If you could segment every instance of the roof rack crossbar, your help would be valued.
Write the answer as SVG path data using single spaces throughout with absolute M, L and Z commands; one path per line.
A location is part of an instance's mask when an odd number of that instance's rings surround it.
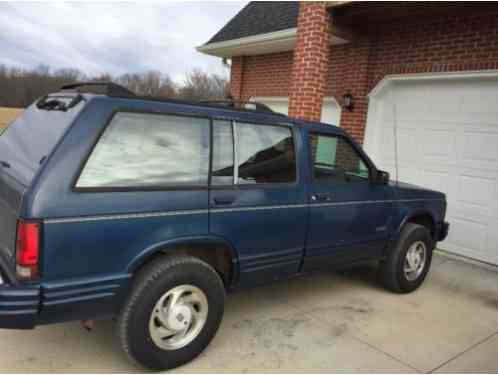
M 80 92 L 79 88 L 84 87 L 103 87 L 105 90 L 105 95 L 119 97 L 126 96 L 124 97 L 135 96 L 133 92 L 122 86 L 112 82 L 102 81 L 93 81 L 88 82 L 77 82 L 72 84 L 68 84 L 61 87 L 61 90 L 65 91 L 67 90 Z

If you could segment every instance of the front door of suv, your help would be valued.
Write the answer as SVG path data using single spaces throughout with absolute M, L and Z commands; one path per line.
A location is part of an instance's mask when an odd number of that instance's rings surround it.
M 209 225 L 210 233 L 224 238 L 232 244 L 239 256 L 239 284 L 243 286 L 266 282 L 293 274 L 298 272 L 303 256 L 306 232 L 307 212 L 305 185 L 300 175 L 298 165 L 302 158 L 296 157 L 302 143 L 300 133 L 290 125 L 274 124 L 261 124 L 233 121 L 213 121 L 213 148 L 209 203 L 210 215 Z
M 346 137 L 325 132 L 308 132 L 308 143 L 310 159 L 310 191 L 309 195 L 310 213 L 309 231 L 303 268 L 305 270 L 311 270 L 334 264 L 346 263 L 380 256 L 387 240 L 394 207 L 394 190 L 388 185 L 375 185 L 368 179 L 372 168 L 360 153 Z

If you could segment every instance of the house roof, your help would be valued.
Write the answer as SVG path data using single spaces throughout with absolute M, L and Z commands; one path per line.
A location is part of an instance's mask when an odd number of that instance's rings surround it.
M 297 26 L 299 10 L 299 1 L 262 2 L 255 1 L 249 3 L 206 43 L 196 48 L 203 53 L 224 58 L 236 56 L 253 55 L 290 51 L 294 49 L 297 37 Z M 348 42 L 346 37 L 332 33 L 330 44 L 342 44 Z M 336 7 L 349 2 L 331 2 L 330 7 Z
M 299 2 L 295 1 L 259 2 L 254 1 L 249 3 L 206 43 L 207 44 L 222 42 L 230 40 L 253 36 L 297 27 L 297 21 L 299 9 Z

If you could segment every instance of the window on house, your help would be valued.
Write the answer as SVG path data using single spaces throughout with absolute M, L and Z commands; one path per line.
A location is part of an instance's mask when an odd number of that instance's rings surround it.
M 80 188 L 145 187 L 158 187 L 196 185 L 207 185 L 209 165 L 209 146 L 210 142 L 209 131 L 209 120 L 205 119 L 154 114 L 130 113 L 121 112 L 115 115 L 92 152 L 85 166 L 77 183 L 76 187 Z
M 368 168 L 358 153 L 349 142 L 342 138 L 327 135 L 315 134 L 310 134 L 310 146 L 312 151 L 313 169 L 313 175 L 316 180 L 325 180 L 333 182 L 346 182 L 363 181 L 368 180 L 369 174 Z
M 236 155 L 238 171 L 238 177 L 237 181 L 239 184 L 274 183 L 290 183 L 296 181 L 296 162 L 293 137 L 291 129 L 287 127 L 275 126 L 258 125 L 242 123 L 235 123 Z
M 233 175 L 234 169 L 234 150 L 232 124 L 228 121 L 214 121 L 213 126 L 213 155 L 211 181 L 212 185 L 232 185 L 234 179 Z

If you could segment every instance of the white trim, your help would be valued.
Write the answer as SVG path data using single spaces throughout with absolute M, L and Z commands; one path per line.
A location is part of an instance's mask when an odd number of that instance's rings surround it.
M 237 53 L 237 49 L 242 49 L 241 47 L 245 47 L 244 49 L 250 49 L 250 47 L 261 47 L 263 46 L 269 49 L 276 48 L 277 50 L 280 44 L 284 49 L 283 44 L 292 44 L 292 48 L 286 50 L 292 50 L 295 43 L 297 32 L 297 27 L 283 30 L 246 37 L 219 42 L 211 43 L 200 46 L 195 49 L 200 52 L 211 55 L 223 57 L 235 56 L 234 52 Z
M 297 37 L 297 28 L 291 28 L 282 30 L 224 41 L 206 44 L 196 47 L 196 50 L 209 55 L 221 57 L 228 57 L 244 55 L 250 55 L 265 54 L 279 52 L 290 51 L 294 49 Z M 346 44 L 349 41 L 332 34 L 330 36 L 330 45 Z
M 498 77 L 498 70 L 486 70 L 482 71 L 447 72 L 429 73 L 398 74 L 386 75 L 371 91 L 368 95 L 369 99 L 378 95 L 393 83 L 400 82 L 420 80 L 435 80 L 458 79 L 492 78 Z

